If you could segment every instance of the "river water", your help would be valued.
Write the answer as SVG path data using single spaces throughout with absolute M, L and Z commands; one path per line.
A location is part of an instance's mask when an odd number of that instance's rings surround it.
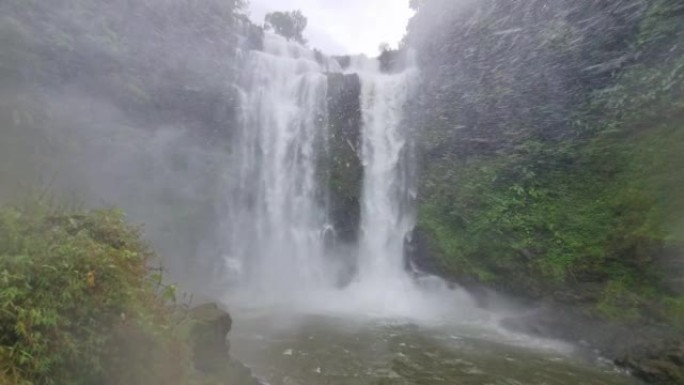
M 588 348 L 555 340 L 534 337 L 511 331 L 502 326 L 504 320 L 529 315 L 529 309 L 492 295 L 486 303 L 478 303 L 463 289 L 446 287 L 438 278 L 426 276 L 414 278 L 394 287 L 374 287 L 360 283 L 341 290 L 301 292 L 294 296 L 274 295 L 269 298 L 235 294 L 224 299 L 234 317 L 234 328 L 230 335 L 231 354 L 251 368 L 256 376 L 267 385 L 422 385 L 440 384 L 461 385 L 635 385 L 641 383 Z
M 484 330 L 476 325 L 422 325 L 402 320 L 363 320 L 329 316 L 302 315 L 290 317 L 269 312 L 254 311 L 240 314 L 235 323 L 236 327 L 231 334 L 231 352 L 241 361 L 252 368 L 255 375 L 267 384 L 276 385 L 376 385 L 424 385 L 439 384 L 462 385 L 618 385 L 639 384 L 636 381 L 601 359 L 580 354 L 572 347 L 558 342 L 546 341 Z

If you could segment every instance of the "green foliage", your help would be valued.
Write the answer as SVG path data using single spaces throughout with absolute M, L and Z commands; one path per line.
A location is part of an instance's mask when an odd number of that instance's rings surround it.
M 80 213 L 58 209 L 51 205 L 34 203 L 20 207 L 2 207 L 0 211 L 0 385 L 99 384 L 125 385 L 140 384 L 217 384 L 236 373 L 224 370 L 225 375 L 211 377 L 197 372 L 193 350 L 197 342 L 183 328 L 181 321 L 187 324 L 188 315 L 182 307 L 175 307 L 176 287 L 162 284 L 162 277 L 148 268 L 154 255 L 140 239 L 140 230 L 127 225 L 121 212 L 112 209 Z M 224 341 L 218 337 L 215 343 L 219 345 Z
M 680 123 L 671 123 L 627 135 L 606 134 L 588 143 L 565 144 L 552 148 L 538 142 L 527 142 L 512 155 L 482 158 L 464 163 L 453 160 L 431 168 L 420 213 L 420 226 L 433 236 L 445 267 L 455 274 L 475 277 L 486 282 L 535 295 L 545 292 L 573 290 L 589 282 L 599 283 L 594 292 L 582 294 L 599 301 L 599 310 L 607 314 L 615 310 L 629 316 L 652 298 L 651 291 L 659 287 L 661 277 L 668 273 L 661 267 L 668 264 L 667 250 L 684 246 L 681 215 L 684 211 L 684 198 L 678 193 L 684 186 L 683 164 L 684 128 Z
M 265 16 L 265 28 L 274 30 L 278 34 L 289 40 L 294 40 L 303 44 L 307 42 L 302 35 L 307 26 L 308 22 L 307 18 L 302 13 L 299 9 L 294 11 L 284 12 L 274 12 L 270 13 Z
M 605 229 L 611 225 L 609 218 L 596 207 L 602 204 L 594 199 L 594 185 L 585 173 L 559 166 L 566 160 L 561 156 L 557 159 L 544 158 L 549 152 L 537 143 L 529 143 L 515 156 L 477 162 L 456 168 L 457 172 L 449 176 L 452 190 L 431 203 L 433 208 L 425 212 L 423 220 L 433 228 L 437 222 L 451 229 L 459 228 L 458 237 L 442 232 L 442 238 L 450 240 L 452 250 L 462 259 L 469 259 L 476 267 L 479 276 L 491 277 L 509 275 L 525 280 L 529 277 L 541 277 L 550 283 L 559 282 L 582 272 L 585 267 L 579 257 L 590 259 L 602 258 L 599 245 L 606 240 Z M 584 180 L 587 188 L 575 190 L 575 180 Z M 584 221 L 589 216 L 593 216 L 592 221 Z M 471 257 L 472 252 L 477 258 Z
M 625 320 L 634 321 L 640 319 L 639 309 L 646 304 L 644 296 L 637 294 L 634 289 L 634 285 L 628 282 L 621 280 L 611 280 L 605 286 L 599 301 L 596 306 L 597 311 L 603 316 L 615 320 Z
M 590 118 L 602 122 L 604 126 L 593 123 L 590 127 L 616 129 L 618 124 L 635 120 L 643 121 L 647 119 L 662 120 L 662 116 L 670 116 L 681 112 L 684 107 L 684 54 L 669 65 L 664 67 L 643 64 L 634 66 L 620 75 L 618 83 L 612 87 L 598 91 L 593 95 Z M 601 112 L 601 117 L 595 118 L 596 112 Z M 650 107 L 655 105 L 660 107 L 656 109 Z
M 642 23 L 639 33 L 638 45 L 652 52 L 654 48 L 661 48 L 662 44 L 671 44 L 669 48 L 676 47 L 678 40 L 682 35 L 680 20 L 684 7 L 678 0 L 654 0 L 651 4 L 647 11 L 646 17 Z
M 675 2 L 664 0 L 653 3 L 646 12 L 638 32 L 636 46 L 646 56 L 615 73 L 615 82 L 604 88 L 587 91 L 588 109 L 578 108 L 574 125 L 578 135 L 560 142 L 532 135 L 507 151 L 467 154 L 439 151 L 428 162 L 418 225 L 433 238 L 433 249 L 441 256 L 444 269 L 457 276 L 474 277 L 484 282 L 531 296 L 551 295 L 560 299 L 569 297 L 592 304 L 597 314 L 612 319 L 639 321 L 645 318 L 663 320 L 672 325 L 682 325 L 682 292 L 675 282 L 684 271 L 677 259 L 684 247 L 684 175 L 681 171 L 684 166 L 684 54 L 677 44 L 684 31 L 672 18 L 683 10 Z
M 673 325 L 677 326 L 680 330 L 684 330 L 684 297 L 669 297 L 662 300 L 666 307 L 666 318 L 673 320 Z
M 138 230 L 126 225 L 119 211 L 97 211 L 83 214 L 61 212 L 42 205 L 20 208 L 7 207 L 0 211 L 0 371 L 18 384 L 167 384 L 182 383 L 187 366 L 181 365 L 187 358 L 182 343 L 171 335 L 171 311 L 157 296 L 158 281 L 149 278 L 147 264 L 153 254 L 140 240 Z

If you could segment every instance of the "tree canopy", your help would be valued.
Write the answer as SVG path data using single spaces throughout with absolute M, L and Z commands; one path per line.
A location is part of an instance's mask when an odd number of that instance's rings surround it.
M 308 23 L 307 19 L 300 10 L 293 10 L 295 11 L 283 12 L 274 12 L 270 13 L 265 16 L 265 28 L 268 30 L 272 30 L 289 40 L 294 40 L 304 44 L 306 41 L 303 36 L 303 32 L 306 28 Z

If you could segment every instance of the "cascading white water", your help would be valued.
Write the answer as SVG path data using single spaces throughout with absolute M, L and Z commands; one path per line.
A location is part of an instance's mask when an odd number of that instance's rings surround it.
M 327 127 L 327 73 L 342 71 L 335 60 L 315 55 L 313 51 L 277 36 L 266 34 L 263 51 L 250 51 L 245 63 L 246 78 L 243 96 L 243 124 L 234 142 L 233 153 L 235 169 L 230 177 L 233 188 L 229 194 L 229 212 L 227 216 L 226 267 L 229 272 L 235 272 L 241 288 L 235 296 L 252 307 L 257 302 L 269 305 L 277 304 L 302 311 L 341 312 L 354 315 L 390 317 L 436 317 L 449 298 L 422 290 L 406 270 L 404 260 L 404 241 L 414 224 L 411 207 L 412 189 L 410 143 L 403 120 L 403 112 L 416 71 L 412 67 L 400 73 L 382 73 L 379 60 L 362 57 L 353 58 L 346 72 L 358 74 L 361 84 L 362 147 L 359 154 L 363 165 L 360 236 L 356 251 L 346 257 L 357 262 L 357 276 L 348 287 L 339 289 L 337 256 L 326 255 L 324 236 L 330 225 L 326 204 L 326 183 L 320 155 L 326 153 Z
M 351 286 L 345 290 L 345 296 L 340 302 L 346 311 L 383 317 L 440 317 L 443 305 L 455 299 L 470 308 L 470 298 L 448 294 L 444 283 L 436 277 L 428 277 L 434 290 L 424 290 L 406 268 L 404 257 L 405 240 L 416 224 L 411 205 L 415 197 L 412 173 L 411 143 L 407 128 L 403 121 L 405 108 L 411 87 L 417 76 L 417 70 L 411 66 L 399 73 L 382 73 L 379 60 L 357 57 L 347 71 L 357 73 L 361 81 L 362 137 L 362 148 L 361 155 L 364 172 L 361 205 L 361 235 L 358 247 L 358 274 Z
M 359 247 L 359 280 L 364 281 L 374 281 L 379 285 L 389 285 L 407 278 L 404 261 L 404 240 L 415 224 L 408 205 L 412 182 L 408 176 L 409 139 L 402 121 L 405 104 L 408 98 L 409 88 L 416 74 L 412 67 L 396 74 L 382 74 L 378 60 L 366 60 L 356 67 L 362 83 L 361 101 L 363 122 L 362 133 L 363 138 L 362 159 L 364 171 L 362 202 L 361 240 Z
M 321 203 L 320 190 L 317 183 L 316 166 L 325 128 L 327 78 L 312 51 L 278 36 L 266 33 L 263 51 L 249 51 L 245 66 L 247 75 L 243 100 L 243 124 L 233 150 L 237 167 L 230 205 L 228 250 L 226 258 L 235 269 L 242 270 L 244 281 L 253 288 L 274 293 L 284 290 L 301 290 L 322 285 L 325 280 L 324 254 L 321 233 L 326 223 L 325 210 Z

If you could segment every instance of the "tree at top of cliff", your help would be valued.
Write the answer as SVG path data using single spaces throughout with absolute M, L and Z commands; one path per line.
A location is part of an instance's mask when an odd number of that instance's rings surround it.
M 273 12 L 266 15 L 265 20 L 265 28 L 268 30 L 272 30 L 289 40 L 294 40 L 303 44 L 307 41 L 303 38 L 303 33 L 306 28 L 308 23 L 307 19 L 300 10 L 293 10 L 295 11 L 283 12 Z

